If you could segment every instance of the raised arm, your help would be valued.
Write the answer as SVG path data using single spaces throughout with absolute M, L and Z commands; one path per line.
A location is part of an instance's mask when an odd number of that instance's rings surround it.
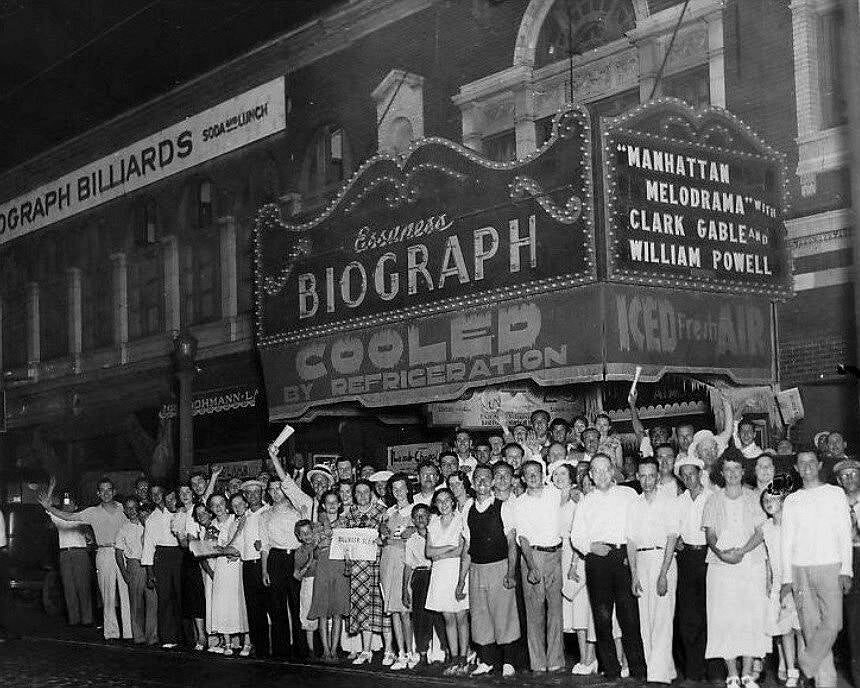
M 636 404 L 638 396 L 638 391 L 635 389 L 631 389 L 628 395 L 628 405 L 631 416 L 631 421 L 637 442 L 637 447 L 640 445 L 646 433 L 644 426 L 641 422 Z
M 724 426 L 720 434 L 716 436 L 720 447 L 724 447 L 728 445 L 729 440 L 732 436 L 735 429 L 734 420 L 734 414 L 731 402 L 725 394 L 719 392 L 722 402 L 724 421 Z
M 201 498 L 204 504 L 208 503 L 209 499 L 214 492 L 218 478 L 224 469 L 220 466 L 217 466 L 212 469 L 206 490 Z
M 87 522 L 83 511 L 75 512 L 66 512 L 52 506 L 53 493 L 56 486 L 56 480 L 54 476 L 50 476 L 47 492 L 37 495 L 37 499 L 46 512 L 60 520 L 70 522 Z
M 273 444 L 268 447 L 268 452 L 273 464 L 275 470 L 281 481 L 281 490 L 287 497 L 295 508 L 299 511 L 307 510 L 310 514 L 313 504 L 313 498 L 302 491 L 293 479 L 284 469 L 278 456 L 278 450 L 280 449 Z

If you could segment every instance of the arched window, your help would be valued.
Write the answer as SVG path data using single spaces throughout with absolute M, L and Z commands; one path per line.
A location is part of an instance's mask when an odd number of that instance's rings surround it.
M 635 13 L 630 0 L 556 0 L 544 21 L 538 38 L 535 59 L 535 67 L 541 67 L 565 59 L 571 54 L 578 55 L 619 39 L 635 27 Z
M 306 152 L 303 167 L 303 190 L 310 199 L 321 196 L 343 182 L 350 175 L 352 163 L 350 150 L 347 138 L 343 128 L 335 125 L 328 125 L 318 130 L 312 139 Z

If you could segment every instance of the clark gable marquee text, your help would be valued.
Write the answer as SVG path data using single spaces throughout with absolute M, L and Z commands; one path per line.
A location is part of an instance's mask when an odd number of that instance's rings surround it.
M 355 328 L 492 302 L 588 282 L 595 280 L 589 135 L 586 114 L 572 109 L 559 117 L 554 135 L 539 151 L 521 162 L 493 163 L 454 143 L 438 138 L 425 139 L 404 156 L 379 155 L 367 162 L 323 213 L 303 223 L 284 224 L 273 205 L 261 208 L 257 226 L 258 340 L 262 347 Z
M 782 160 L 747 128 L 724 111 L 708 110 L 696 113 L 676 100 L 651 102 L 613 121 L 604 134 L 604 174 L 609 280 L 788 298 L 792 287 L 784 224 L 782 219 L 783 189 Z

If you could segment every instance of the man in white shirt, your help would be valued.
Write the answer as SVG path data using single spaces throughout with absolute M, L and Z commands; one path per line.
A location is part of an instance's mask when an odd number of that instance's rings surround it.
M 707 641 L 706 602 L 707 547 L 705 534 L 702 528 L 702 518 L 704 507 L 712 492 L 709 488 L 703 486 L 701 479 L 704 463 L 690 452 L 687 456 L 679 458 L 675 465 L 675 472 L 686 489 L 676 501 L 679 524 L 679 536 L 676 547 L 678 568 L 676 606 L 677 624 L 684 665 L 683 672 L 686 682 L 697 684 L 706 678 L 706 666 L 705 654 Z
M 461 554 L 460 576 L 455 593 L 456 599 L 464 599 L 466 580 L 468 576 L 468 593 L 473 643 L 478 646 L 479 664 L 470 676 L 480 676 L 501 667 L 503 676 L 511 676 L 515 673 L 512 643 L 521 637 L 515 591 L 516 539 L 508 503 L 495 498 L 492 493 L 493 469 L 486 465 L 478 465 L 473 472 L 473 485 L 477 496 L 467 513 L 464 534 L 466 544 Z
M 561 671 L 565 666 L 562 629 L 562 601 L 561 542 L 558 525 L 560 517 L 560 493 L 553 485 L 544 483 L 543 466 L 535 461 L 526 461 L 521 470 L 527 490 L 515 501 L 514 514 L 515 530 L 521 553 L 521 572 L 526 614 L 528 645 L 532 671 Z
M 845 492 L 851 511 L 853 555 L 853 570 L 860 575 L 860 531 L 858 531 L 858 511 L 860 503 L 860 461 L 853 459 L 844 459 L 835 464 L 833 471 L 839 484 Z M 844 597 L 844 624 L 846 629 L 851 660 L 852 676 L 854 685 L 860 685 L 860 581 L 855 577 L 850 592 Z
M 96 572 L 103 605 L 103 632 L 105 639 L 132 638 L 128 588 L 121 576 L 116 563 L 114 548 L 117 533 L 127 521 L 121 504 L 114 500 L 114 486 L 112 480 L 107 477 L 100 479 L 97 486 L 99 504 L 74 513 L 67 513 L 51 505 L 56 480 L 52 477 L 46 494 L 40 498 L 40 502 L 47 512 L 63 520 L 89 524 L 92 528 L 98 548 L 96 554 Z M 117 594 L 119 595 L 122 623 L 122 635 L 116 613 Z
M 432 503 L 436 490 L 439 485 L 439 479 L 440 475 L 438 467 L 433 463 L 429 461 L 425 461 L 418 465 L 419 492 L 413 496 L 413 503 L 420 503 L 430 507 Z
M 85 524 L 66 521 L 49 514 L 58 534 L 59 558 L 60 571 L 67 611 L 69 624 L 90 626 L 93 622 L 92 583 L 93 570 L 86 537 L 89 527 Z M 68 513 L 74 512 L 78 509 L 74 499 L 66 494 L 59 508 Z
M 262 547 L 260 529 L 260 517 L 269 507 L 262 501 L 263 483 L 257 480 L 247 480 L 242 483 L 241 490 L 250 507 L 245 514 L 239 546 L 243 572 L 243 588 L 248 618 L 249 633 L 254 655 L 258 658 L 264 658 L 270 656 L 268 615 L 269 611 L 269 593 L 263 582 L 260 551 Z
M 658 462 L 654 459 L 646 458 L 641 460 L 637 469 L 637 478 L 642 488 L 642 494 L 637 496 L 628 512 L 627 535 L 627 548 L 634 593 L 638 595 L 640 629 L 646 665 L 648 682 L 669 684 L 677 675 L 672 655 L 673 623 L 677 577 L 674 554 L 679 529 L 676 498 L 660 498 L 658 484 Z
M 660 499 L 667 499 L 674 502 L 680 493 L 680 485 L 677 479 L 674 471 L 676 456 L 674 448 L 669 444 L 663 444 L 658 446 L 654 450 L 654 457 L 658 466 L 658 474 L 656 490 L 657 497 Z
M 805 678 L 815 678 L 816 688 L 833 688 L 838 682 L 833 660 L 832 647 L 842 626 L 842 597 L 849 592 L 852 584 L 852 530 L 848 502 L 841 488 L 821 483 L 819 476 L 821 462 L 813 451 L 800 451 L 797 456 L 795 467 L 803 482 L 803 488 L 785 498 L 781 531 L 783 583 L 781 593 L 783 598 L 793 593 L 806 646 L 798 655 L 798 664 Z
M 182 637 L 181 612 L 181 580 L 182 550 L 172 527 L 174 515 L 165 502 L 165 488 L 158 484 L 153 484 L 150 489 L 150 499 L 154 508 L 144 524 L 144 535 L 141 562 L 147 573 L 147 585 L 155 585 L 158 597 L 158 629 L 162 647 L 166 649 L 175 648 L 180 642 Z
M 583 498 L 576 509 L 570 536 L 572 546 L 584 556 L 587 588 L 594 617 L 598 657 L 608 680 L 619 679 L 621 669 L 615 648 L 612 629 L 612 614 L 614 609 L 622 632 L 622 642 L 627 659 L 631 677 L 645 681 L 646 668 L 640 630 L 638 603 L 632 593 L 632 578 L 626 554 L 628 514 L 636 497 L 634 489 L 614 484 L 615 471 L 611 458 L 598 452 L 592 459 L 589 470 L 595 489 Z
M 763 450 L 755 441 L 755 425 L 750 419 L 741 419 L 737 424 L 734 439 L 736 444 L 746 459 L 756 459 L 762 454 Z
M 458 430 L 455 435 L 454 446 L 460 468 L 466 471 L 470 476 L 474 468 L 477 464 L 477 460 L 472 454 L 473 441 L 469 433 L 464 430 Z
M 157 593 L 154 588 L 147 585 L 147 576 L 141 561 L 143 546 L 144 526 L 141 522 L 143 515 L 139 510 L 147 507 L 140 507 L 137 496 L 126 499 L 124 509 L 128 521 L 118 532 L 115 543 L 115 557 L 122 576 L 128 586 L 130 599 L 132 633 L 135 644 L 158 645 L 158 617 L 157 613 L 158 601 Z

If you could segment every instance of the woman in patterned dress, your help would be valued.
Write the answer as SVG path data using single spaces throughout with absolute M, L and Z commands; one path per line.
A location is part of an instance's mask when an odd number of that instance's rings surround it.
M 350 612 L 348 630 L 351 635 L 362 633 L 362 651 L 352 663 L 357 665 L 369 662 L 372 658 L 371 642 L 373 634 L 382 632 L 383 618 L 383 602 L 380 584 L 379 565 L 379 551 L 375 561 L 359 561 L 347 562 L 350 579 Z M 372 528 L 378 530 L 387 509 L 385 505 L 374 499 L 373 486 L 366 480 L 358 480 L 353 489 L 354 504 L 343 514 L 343 528 Z

